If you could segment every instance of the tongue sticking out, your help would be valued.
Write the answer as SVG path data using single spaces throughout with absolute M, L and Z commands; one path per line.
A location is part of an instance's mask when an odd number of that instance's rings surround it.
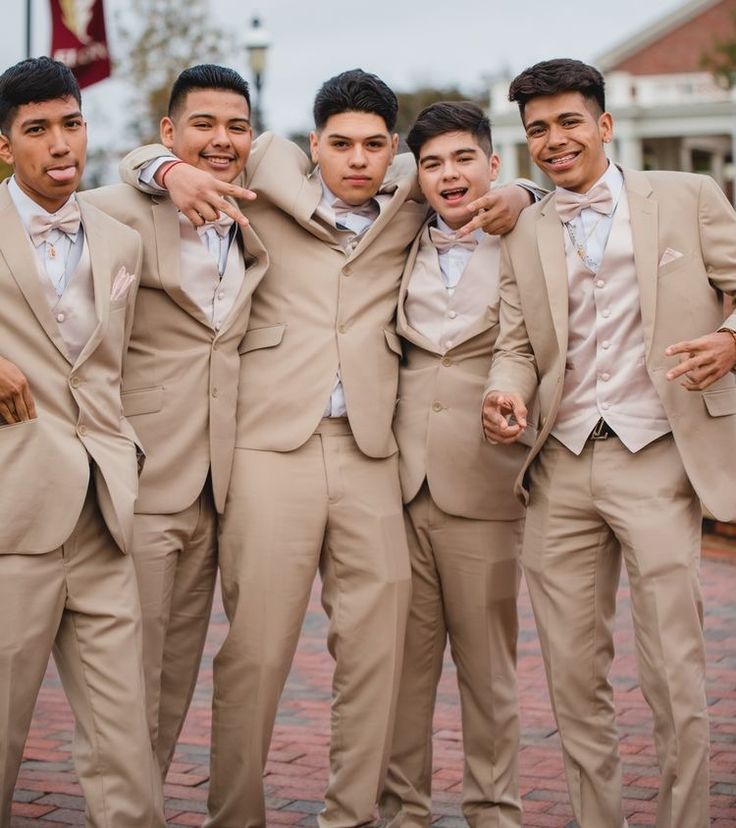
M 47 170 L 47 174 L 55 181 L 62 183 L 73 180 L 76 174 L 76 167 L 72 166 L 52 169 Z

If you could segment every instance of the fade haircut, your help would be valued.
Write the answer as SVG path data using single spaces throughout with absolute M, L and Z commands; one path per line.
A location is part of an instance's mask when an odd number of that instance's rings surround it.
M 64 64 L 46 57 L 39 57 L 22 60 L 9 68 L 0 76 L 0 132 L 8 136 L 19 107 L 26 104 L 39 103 L 55 99 L 74 98 L 81 109 L 81 95 L 78 83 L 71 70 Z
M 490 121 L 481 108 L 475 103 L 468 101 L 440 101 L 425 107 L 418 115 L 407 136 L 407 143 L 416 160 L 419 161 L 421 149 L 431 139 L 450 132 L 467 132 L 472 134 L 478 144 L 489 158 L 493 151 Z
M 174 119 L 184 105 L 189 92 L 194 90 L 217 89 L 231 91 L 244 97 L 250 112 L 250 96 L 248 83 L 239 73 L 230 68 L 212 64 L 200 64 L 188 68 L 181 72 L 172 86 L 168 106 L 168 116 Z
M 523 120 L 525 105 L 530 99 L 541 96 L 547 96 L 567 92 L 578 92 L 587 100 L 595 102 L 600 109 L 600 114 L 605 112 L 605 81 L 601 73 L 594 67 L 577 60 L 569 59 L 555 59 L 537 63 L 521 72 L 511 83 L 508 96 L 510 101 L 517 102 Z
M 322 85 L 315 98 L 313 112 L 315 125 L 318 130 L 322 129 L 331 116 L 349 112 L 363 112 L 378 115 L 384 120 L 388 132 L 393 132 L 396 122 L 398 110 L 398 102 L 395 94 L 383 81 L 374 74 L 368 73 L 359 68 L 346 71 L 331 78 Z

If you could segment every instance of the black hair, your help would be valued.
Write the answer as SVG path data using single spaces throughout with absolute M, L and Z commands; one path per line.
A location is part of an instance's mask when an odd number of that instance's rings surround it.
M 393 132 L 398 114 L 398 102 L 395 94 L 383 81 L 374 74 L 368 73 L 360 69 L 352 69 L 341 73 L 329 79 L 322 85 L 315 98 L 313 112 L 316 129 L 322 129 L 331 116 L 348 112 L 364 112 L 378 115 L 384 120 L 388 132 Z
M 585 98 L 596 102 L 602 114 L 605 110 L 605 81 L 601 73 L 593 67 L 578 60 L 568 59 L 555 59 L 540 62 L 524 70 L 512 81 L 509 90 L 509 101 L 517 102 L 523 118 L 526 103 L 532 98 L 552 95 L 564 92 L 579 92 Z
M 77 81 L 70 68 L 58 61 L 45 57 L 38 57 L 23 60 L 8 68 L 0 77 L 0 132 L 8 134 L 19 107 L 26 104 L 43 102 L 56 99 L 71 98 L 75 99 L 81 108 L 81 93 Z
M 481 108 L 475 103 L 468 101 L 440 101 L 425 107 L 418 115 L 407 136 L 407 143 L 416 160 L 419 160 L 421 149 L 426 142 L 435 137 L 450 132 L 470 132 L 488 157 L 493 151 L 490 121 Z
M 168 117 L 174 117 L 183 105 L 189 92 L 193 90 L 210 89 L 218 89 L 231 91 L 243 96 L 250 111 L 250 95 L 248 83 L 239 73 L 230 68 L 212 64 L 200 64 L 188 68 L 181 72 L 173 84 L 169 98 L 168 109 Z

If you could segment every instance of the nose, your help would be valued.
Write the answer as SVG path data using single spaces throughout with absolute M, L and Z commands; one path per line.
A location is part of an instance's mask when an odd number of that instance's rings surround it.
M 357 143 L 353 145 L 350 157 L 350 166 L 356 168 L 361 168 L 366 166 L 366 154 L 364 148 L 359 144 Z
M 213 134 L 212 143 L 217 146 L 230 146 L 230 136 L 224 124 L 221 124 L 216 126 Z
M 556 124 L 552 124 L 549 129 L 547 136 L 547 144 L 550 146 L 557 146 L 564 145 L 567 141 L 565 130 L 560 126 Z
M 453 161 L 449 161 L 443 165 L 442 177 L 444 181 L 454 180 L 459 177 L 459 173 L 456 165 Z
M 52 156 L 57 157 L 65 155 L 71 150 L 64 130 L 61 127 L 57 126 L 49 129 L 49 150 Z

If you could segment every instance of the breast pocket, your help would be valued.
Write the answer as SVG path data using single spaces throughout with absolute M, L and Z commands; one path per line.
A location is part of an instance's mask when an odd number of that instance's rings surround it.
M 257 328 L 247 331 L 241 342 L 238 350 L 241 355 L 254 350 L 273 347 L 277 345 L 282 341 L 286 327 L 285 323 L 278 325 L 261 328 Z

